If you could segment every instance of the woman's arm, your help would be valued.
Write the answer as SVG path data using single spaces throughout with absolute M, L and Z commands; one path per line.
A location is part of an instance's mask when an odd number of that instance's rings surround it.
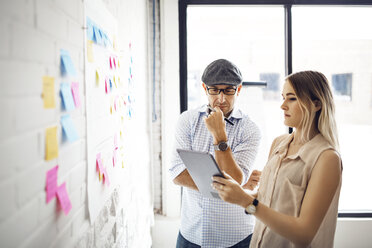
M 272 230 L 296 244 L 303 246 L 310 244 L 318 230 L 331 203 L 336 192 L 341 179 L 341 161 L 337 153 L 331 150 L 327 150 L 322 153 L 319 158 L 314 167 L 304 198 L 301 208 L 299 217 L 289 216 L 278 212 L 260 203 L 257 205 L 255 216 L 265 224 Z M 228 202 L 240 205 L 244 208 L 251 204 L 254 198 L 248 194 L 230 177 L 226 175 L 227 179 L 215 177 L 212 179 L 217 182 L 212 185 L 219 191 L 219 193 L 222 199 Z

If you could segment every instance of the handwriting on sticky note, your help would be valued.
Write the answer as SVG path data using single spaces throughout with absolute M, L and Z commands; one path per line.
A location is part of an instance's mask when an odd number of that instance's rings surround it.
M 45 159 L 47 160 L 51 160 L 58 157 L 58 151 L 57 132 L 57 127 L 46 128 L 46 155 Z
M 44 76 L 43 79 L 43 92 L 44 108 L 54 108 L 56 107 L 55 98 L 55 90 L 54 81 L 54 77 Z
M 61 123 L 64 134 L 69 142 L 71 142 L 76 141 L 79 137 L 74 124 L 69 114 L 61 117 Z
M 73 98 L 71 89 L 69 84 L 67 83 L 61 83 L 60 88 L 63 105 L 65 109 L 65 110 L 69 111 L 74 109 L 75 107 L 74 101 Z
M 75 103 L 75 107 L 80 107 L 81 103 L 80 98 L 79 88 L 79 84 L 76 82 L 72 82 L 71 85 L 71 89 L 73 97 Z
M 72 207 L 68 194 L 66 188 L 66 182 L 63 183 L 63 184 L 59 186 L 57 191 L 57 195 L 59 202 L 60 205 L 66 216 L 68 214 Z
M 58 190 L 57 183 L 58 165 L 47 171 L 46 180 L 46 197 L 47 195 L 46 201 L 47 203 L 51 200 L 56 196 L 57 188 Z

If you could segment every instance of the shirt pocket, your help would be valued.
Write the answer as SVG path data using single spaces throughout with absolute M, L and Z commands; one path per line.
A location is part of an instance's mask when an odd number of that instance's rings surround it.
M 277 210 L 281 212 L 282 213 L 297 217 L 298 217 L 300 212 L 306 188 L 306 186 L 298 185 L 294 184 L 287 178 L 285 178 L 282 184 L 278 189 L 278 198 L 275 200 L 279 203 L 276 204 L 278 208 Z

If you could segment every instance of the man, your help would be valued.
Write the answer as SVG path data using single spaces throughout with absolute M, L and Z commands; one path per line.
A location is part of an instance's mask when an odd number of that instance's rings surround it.
M 258 127 L 245 115 L 239 110 L 234 108 L 235 102 L 242 88 L 242 76 L 238 68 L 228 60 L 220 59 L 209 64 L 202 75 L 203 88 L 208 98 L 209 105 L 214 109 L 221 110 L 223 114 L 229 121 L 225 123 L 226 134 L 222 137 L 214 134 L 211 135 L 206 126 L 205 121 L 208 114 L 206 105 L 194 110 L 189 110 L 182 113 L 177 124 L 175 147 L 172 158 L 170 172 L 175 184 L 183 186 L 181 217 L 181 227 L 177 242 L 177 247 L 248 247 L 254 224 L 254 217 L 245 214 L 240 207 L 224 202 L 219 199 L 211 199 L 202 196 L 176 151 L 177 148 L 213 153 L 220 168 L 240 183 L 249 187 L 257 184 L 257 180 L 251 180 L 247 183 L 249 173 L 252 169 L 254 160 L 259 146 L 260 134 Z

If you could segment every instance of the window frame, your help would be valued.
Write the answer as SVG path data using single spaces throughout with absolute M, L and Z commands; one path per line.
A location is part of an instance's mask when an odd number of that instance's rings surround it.
M 326 6 L 334 5 L 341 6 L 372 6 L 372 0 L 359 0 L 355 1 L 351 0 L 292 0 L 243 0 L 179 0 L 178 6 L 179 22 L 179 65 L 180 87 L 180 113 L 184 112 L 188 107 L 187 70 L 187 9 L 188 5 L 248 5 L 260 5 L 283 6 L 285 12 L 284 19 L 285 33 L 284 31 L 285 49 L 285 75 L 288 75 L 292 73 L 292 6 L 305 6 L 303 5 Z M 365 211 L 367 212 L 339 212 L 337 217 L 346 218 L 372 218 L 372 212 Z M 244 85 L 256 85 L 255 82 L 243 82 Z M 262 81 L 258 83 L 262 85 Z M 292 132 L 291 128 L 288 132 Z

